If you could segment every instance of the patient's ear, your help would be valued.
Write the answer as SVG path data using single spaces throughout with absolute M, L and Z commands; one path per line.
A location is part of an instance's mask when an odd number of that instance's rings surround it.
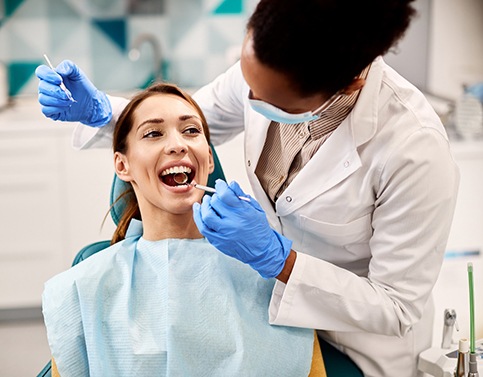
M 209 173 L 211 174 L 215 170 L 214 161 L 213 152 L 211 146 L 209 148 Z
M 118 177 L 122 180 L 126 182 L 130 182 L 132 179 L 129 173 L 129 164 L 125 155 L 119 152 L 115 152 L 114 155 L 114 165 L 115 171 Z

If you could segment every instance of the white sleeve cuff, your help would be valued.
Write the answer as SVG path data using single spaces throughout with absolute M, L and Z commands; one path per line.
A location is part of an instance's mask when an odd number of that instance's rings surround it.
M 93 127 L 78 123 L 75 127 L 72 138 L 72 145 L 74 149 L 105 148 L 112 148 L 112 138 L 115 124 L 121 113 L 129 101 L 128 99 L 120 97 L 114 97 L 107 95 L 112 107 L 112 117 L 109 123 L 102 127 Z

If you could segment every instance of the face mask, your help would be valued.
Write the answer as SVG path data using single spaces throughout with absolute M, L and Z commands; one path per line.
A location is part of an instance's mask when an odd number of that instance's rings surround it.
M 315 110 L 302 113 L 294 114 L 288 113 L 266 102 L 249 98 L 249 102 L 252 109 L 272 121 L 280 123 L 291 124 L 303 123 L 318 119 L 321 113 L 329 109 L 337 100 L 341 95 L 338 92 L 330 98 Z

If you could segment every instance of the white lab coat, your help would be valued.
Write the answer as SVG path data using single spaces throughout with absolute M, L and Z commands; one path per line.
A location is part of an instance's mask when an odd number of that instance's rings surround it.
M 209 121 L 213 145 L 218 145 L 245 130 L 245 159 L 247 172 L 254 195 L 263 207 L 272 226 L 293 241 L 293 248 L 298 254 L 288 285 L 277 281 L 272 296 L 269 315 L 271 324 L 314 328 L 319 329 L 323 337 L 349 355 L 368 376 L 413 377 L 417 375 L 417 356 L 431 345 L 434 313 L 431 292 L 439 274 L 453 216 L 459 180 L 459 172 L 451 154 L 447 135 L 437 115 L 419 91 L 378 58 L 373 64 L 355 107 L 278 199 L 274 210 L 254 172 L 265 141 L 269 121 L 251 109 L 247 100 L 249 89 L 237 64 L 194 95 Z M 111 127 L 93 130 L 80 125 L 74 133 L 74 144 L 78 147 L 100 146 L 106 143 Z M 111 98 L 112 104 L 122 107 L 126 100 Z

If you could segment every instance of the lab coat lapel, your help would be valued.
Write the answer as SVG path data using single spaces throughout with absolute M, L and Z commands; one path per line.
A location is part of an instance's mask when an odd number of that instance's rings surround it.
M 366 81 L 353 110 L 348 116 L 319 149 L 314 156 L 300 172 L 276 202 L 276 211 L 279 216 L 286 216 L 312 200 L 319 195 L 333 187 L 360 168 L 362 164 L 357 148 L 372 138 L 376 134 L 378 121 L 377 116 L 379 104 L 378 100 L 385 63 L 382 58 L 377 58 L 372 64 Z
M 272 205 L 271 201 L 266 194 L 261 185 L 260 182 L 255 174 L 255 170 L 265 143 L 266 137 L 270 123 L 269 120 L 260 114 L 252 110 L 249 104 L 246 108 L 248 109 L 245 115 L 247 117 L 245 135 L 245 164 L 247 171 L 247 175 L 249 180 L 255 197 L 266 213 L 267 218 L 271 226 L 277 231 L 281 232 L 281 227 L 279 219 Z
M 248 177 L 255 196 L 266 212 L 270 223 L 277 231 L 281 230 L 279 216 L 284 216 L 289 214 L 312 200 L 319 195 L 333 187 L 360 168 L 362 164 L 356 148 L 371 139 L 377 131 L 377 110 L 379 106 L 378 100 L 385 63 L 382 58 L 378 58 L 372 63 L 366 83 L 362 90 L 353 110 L 349 115 L 324 143 L 314 156 L 300 172 L 276 202 L 276 210 L 273 209 L 270 199 L 266 195 L 255 174 L 255 170 L 264 145 L 270 121 L 261 115 L 255 112 L 247 105 L 248 109 L 246 115 L 250 120 L 246 122 L 245 143 L 245 154 Z
M 355 171 L 362 165 L 349 127 L 350 121 L 350 117 L 342 123 L 324 143 L 278 199 L 276 203 L 276 210 L 279 216 L 285 216 L 309 202 L 319 195 L 333 187 Z

